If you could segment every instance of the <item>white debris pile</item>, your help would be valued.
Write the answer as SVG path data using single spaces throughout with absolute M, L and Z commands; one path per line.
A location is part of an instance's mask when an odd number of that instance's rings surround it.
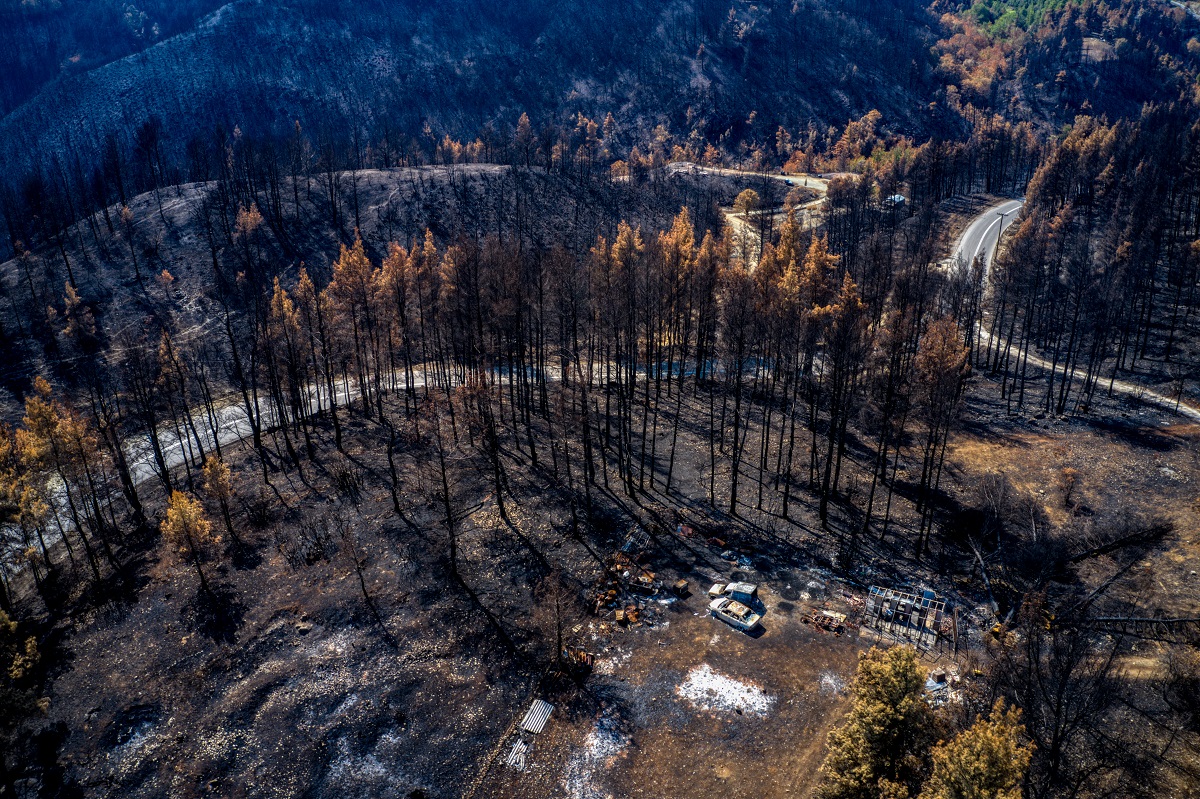
M 624 754 L 630 740 L 629 736 L 620 731 L 618 718 L 606 710 L 597 720 L 594 730 L 590 731 L 581 748 L 572 755 L 567 762 L 562 781 L 567 794 L 572 799 L 613 799 L 614 794 L 603 786 L 600 776 L 609 770 L 615 760 Z
M 373 751 L 355 754 L 353 742 L 344 737 L 339 737 L 324 777 L 327 794 L 344 796 L 365 796 L 406 795 L 413 784 L 403 772 L 404 752 L 402 742 L 392 735 L 381 736 Z
M 776 698 L 755 684 L 741 681 L 715 671 L 705 663 L 692 669 L 684 680 L 676 689 L 676 693 L 697 708 L 704 710 L 766 716 L 775 704 Z
M 593 670 L 595 674 L 604 675 L 613 675 L 618 673 L 623 665 L 628 662 L 631 656 L 632 652 L 628 650 L 617 650 L 603 653 L 599 657 Z
M 825 671 L 820 676 L 819 684 L 820 686 L 820 692 L 824 695 L 841 695 L 845 693 L 847 688 L 846 681 L 839 675 L 831 671 Z

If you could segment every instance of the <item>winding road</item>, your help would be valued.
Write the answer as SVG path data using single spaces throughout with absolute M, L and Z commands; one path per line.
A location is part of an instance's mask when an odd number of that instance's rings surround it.
M 668 174 L 705 174 L 717 176 L 775 180 L 792 187 L 810 188 L 823 196 L 828 189 L 829 177 L 809 174 L 787 174 L 772 172 L 764 172 L 721 167 L 705 166 L 691 162 L 673 162 L 664 167 Z
M 958 239 L 952 257 L 965 259 L 968 263 L 978 256 L 983 256 L 985 268 L 990 267 L 1002 234 L 1016 219 L 1024 203 L 1023 198 L 1005 201 L 984 210 L 971 221 Z M 231 396 L 221 410 L 216 426 L 209 425 L 204 409 L 193 409 L 192 414 L 205 449 L 211 449 L 213 440 L 219 440 L 223 446 L 251 436 L 251 426 L 244 407 L 238 398 Z M 1200 409 L 1126 380 L 1115 380 L 1112 384 L 1112 392 L 1133 396 L 1200 424 Z M 164 458 L 169 468 L 176 469 L 195 456 L 194 443 L 189 432 L 176 430 L 173 425 L 167 425 L 160 432 Z M 126 450 L 134 480 L 139 484 L 158 479 L 158 472 L 147 434 L 126 443 Z M 337 402 L 342 407 L 356 399 L 358 393 L 353 386 L 342 384 L 337 387 Z M 308 388 L 314 408 L 326 407 L 328 401 L 324 388 L 313 385 Z M 273 426 L 276 416 L 266 397 L 261 397 L 264 430 Z M 720 174 L 758 174 L 686 164 L 679 167 Z M 1027 360 L 1030 365 L 1048 370 L 1052 367 L 1049 361 L 1030 353 Z M 978 325 L 979 341 L 986 344 L 992 340 L 984 326 Z M 425 377 L 419 373 L 413 377 L 417 388 L 424 387 Z M 1072 376 L 1081 379 L 1082 373 L 1077 370 Z M 795 181 L 794 177 L 770 176 Z
M 959 238 L 952 256 L 969 264 L 977 257 L 983 255 L 985 268 L 989 267 L 1002 233 L 1013 222 L 1024 203 L 1023 198 L 1004 202 L 987 209 L 974 218 Z
M 952 253 L 951 261 L 960 260 L 965 263 L 970 263 L 977 257 L 982 257 L 986 271 L 990 267 L 998 247 L 1002 232 L 1008 228 L 1016 218 L 1024 203 L 1024 198 L 1001 202 L 985 210 L 975 217 L 960 236 Z M 1156 392 L 1136 383 L 1125 380 L 1111 380 L 1109 393 L 1127 395 L 1177 414 L 1192 422 L 1200 423 L 1200 408 L 1172 397 Z M 1028 365 L 1047 370 L 1054 368 L 1053 363 L 1031 352 L 1027 356 Z M 988 346 L 993 340 L 983 323 L 977 323 L 978 342 Z M 1074 379 L 1082 380 L 1084 376 L 1083 370 L 1071 369 L 1070 376 Z
M 249 418 L 240 397 L 229 395 L 211 423 L 203 407 L 191 410 L 196 430 L 182 429 L 167 423 L 159 428 L 162 456 L 168 468 L 174 470 L 196 460 L 197 450 L 195 438 L 199 438 L 205 450 L 212 450 L 214 441 L 229 445 L 249 437 L 252 430 Z M 953 251 L 953 258 L 962 258 L 969 262 L 982 255 L 986 267 L 990 266 L 1002 234 L 1015 219 L 1023 204 L 1023 199 L 1002 202 L 983 211 L 973 219 L 960 236 Z M 133 481 L 139 485 L 159 480 L 159 469 L 152 450 L 148 433 L 126 439 L 124 446 Z M 1128 381 L 1116 380 L 1111 383 L 1111 392 L 1129 395 L 1177 414 L 1193 422 L 1200 423 L 1200 409 Z M 259 396 L 263 431 L 274 427 L 278 416 L 267 397 Z M 358 393 L 354 386 L 343 384 L 336 387 L 338 405 L 343 407 L 357 398 Z M 327 407 L 328 401 L 324 387 L 313 385 L 308 388 L 313 409 Z M 679 169 L 689 168 L 721 174 L 761 174 L 687 165 Z M 1030 352 L 1028 359 L 1029 365 L 1049 370 L 1052 363 Z M 986 345 L 992 340 L 984 325 L 978 325 L 978 340 Z M 59 497 L 59 524 L 66 524 L 65 497 Z M 419 373 L 413 377 L 417 388 L 425 385 L 425 377 Z M 770 175 L 777 179 L 795 181 L 794 177 Z M 5 530 L 11 541 L 15 540 L 13 530 Z M 820 191 L 826 187 L 813 185 L 810 177 L 810 187 Z M 1073 377 L 1081 377 L 1082 373 L 1075 369 Z
M 791 188 L 802 188 L 815 192 L 817 198 L 795 206 L 801 227 L 806 228 L 814 227 L 818 222 L 817 213 L 825 201 L 830 180 L 846 173 L 830 175 L 791 174 L 745 170 L 700 165 L 692 162 L 672 162 L 663 168 L 668 175 L 685 174 L 691 175 L 702 174 L 724 177 L 736 177 L 780 182 Z M 725 220 L 735 233 L 734 251 L 752 270 L 761 257 L 762 243 L 757 228 L 750 223 L 747 214 L 737 212 L 733 208 L 725 207 L 721 209 Z M 779 209 L 763 209 L 761 213 L 775 215 L 779 213 Z
M 1193 7 L 1177 0 L 1171 0 L 1171 5 L 1172 5 L 1185 11 L 1189 15 L 1195 19 L 1200 21 L 1200 13 Z

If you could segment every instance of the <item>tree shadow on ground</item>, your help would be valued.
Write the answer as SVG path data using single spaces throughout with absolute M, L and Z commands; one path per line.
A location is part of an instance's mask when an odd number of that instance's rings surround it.
M 33 736 L 31 740 L 33 752 L 29 766 L 39 777 L 40 787 L 38 796 L 56 799 L 82 799 L 85 795 L 80 786 L 68 775 L 66 766 L 60 757 L 60 750 L 69 735 L 68 727 L 63 722 L 56 722 Z
M 260 548 L 244 541 L 233 542 L 229 552 L 230 562 L 237 571 L 254 571 L 263 561 Z
M 1182 446 L 1185 442 L 1148 425 L 1132 423 L 1121 419 L 1107 419 L 1098 418 L 1087 420 L 1089 427 L 1104 434 L 1111 435 L 1123 442 L 1140 449 L 1158 452 L 1170 452 Z
M 236 642 L 236 635 L 243 621 L 246 609 L 238 594 L 229 585 L 215 585 L 208 591 L 201 589 L 192 604 L 197 629 L 206 636 L 217 642 L 232 643 Z

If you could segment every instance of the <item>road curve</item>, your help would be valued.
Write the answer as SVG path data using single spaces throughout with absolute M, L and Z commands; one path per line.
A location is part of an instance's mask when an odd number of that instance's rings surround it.
M 1189 15 L 1195 19 L 1200 21 L 1200 13 L 1190 6 L 1186 5 L 1178 0 L 1171 0 L 1171 5 L 1172 5 L 1185 11 Z
M 169 469 L 176 469 L 195 457 L 193 437 L 198 435 L 206 449 L 212 449 L 214 438 L 224 446 L 250 436 L 251 424 L 244 407 L 237 399 L 230 397 L 219 411 L 217 425 L 209 425 L 204 409 L 193 409 L 192 414 L 198 430 L 191 434 L 168 423 L 159 429 L 164 459 Z M 966 228 L 956 244 L 954 256 L 973 260 L 977 255 L 984 258 L 985 268 L 990 266 L 998 244 L 1002 228 L 1007 229 L 1022 206 L 1023 198 L 1003 202 L 980 213 Z M 141 484 L 158 478 L 158 467 L 152 454 L 148 434 L 143 434 L 126 441 L 126 452 L 135 484 Z M 1176 400 L 1125 381 L 1113 381 L 1113 391 L 1137 396 L 1146 401 L 1176 412 Z M 278 414 L 266 397 L 259 397 L 265 431 L 277 425 Z M 323 386 L 314 384 L 306 387 L 312 408 L 329 407 Z M 354 386 L 338 385 L 337 390 L 337 404 L 343 407 L 358 399 L 358 392 Z M 1200 423 L 1200 410 L 1181 403 L 1177 413 Z M 1051 363 L 1031 354 L 1028 359 L 1030 364 L 1049 370 Z M 419 370 L 413 379 L 417 388 L 424 388 L 425 375 Z M 990 339 L 985 327 L 980 326 L 978 336 L 985 345 Z
M 989 267 L 1003 230 L 1013 223 L 1025 200 L 1021 198 L 1003 202 L 989 208 L 978 215 L 967 227 L 957 241 L 953 254 L 954 258 L 959 259 L 969 265 L 977 256 L 983 256 L 985 269 Z
M 1002 229 L 1007 230 L 1024 204 L 1024 197 L 999 203 L 983 211 L 974 218 L 959 238 L 952 253 L 951 263 L 959 260 L 968 264 L 978 257 L 982 257 L 986 271 L 990 267 L 999 243 Z M 1111 380 L 1110 393 L 1127 395 L 1177 414 L 1192 422 L 1200 423 L 1200 408 L 1172 397 L 1150 390 L 1144 386 L 1125 380 Z M 1030 352 L 1027 357 L 1028 364 L 1047 371 L 1055 367 L 1051 362 Z M 982 345 L 990 345 L 992 338 L 984 324 L 976 323 L 977 339 Z M 1074 368 L 1071 372 L 1072 379 L 1082 379 L 1085 373 Z
M 800 187 L 812 189 L 823 197 L 828 188 L 829 178 L 812 174 L 789 174 L 700 165 L 692 162 L 680 161 L 668 164 L 665 168 L 668 174 L 688 173 L 693 174 L 705 174 L 726 177 L 738 177 L 756 179 L 767 179 L 781 182 L 790 187 Z
M 210 423 L 203 408 L 196 408 L 191 411 L 197 429 L 193 432 L 166 423 L 159 428 L 162 455 L 168 469 L 174 470 L 195 459 L 194 437 L 199 437 L 206 450 L 213 448 L 214 440 L 228 446 L 251 435 L 251 423 L 239 398 L 228 396 L 217 413 L 216 424 Z M 999 241 L 1001 228 L 1007 229 L 1024 200 L 1009 200 L 987 209 L 974 218 L 958 239 L 952 256 L 971 260 L 978 255 L 983 256 L 986 267 L 990 265 Z M 152 453 L 148 433 L 128 437 L 123 444 L 134 484 L 142 485 L 158 479 L 159 469 Z M 1194 422 L 1200 423 L 1200 409 L 1127 381 L 1116 380 L 1112 384 L 1112 391 L 1133 396 L 1176 413 Z M 259 396 L 264 431 L 276 426 L 279 417 L 268 398 Z M 329 407 L 323 386 L 314 384 L 306 387 L 314 408 Z M 337 403 L 343 407 L 358 398 L 358 391 L 352 386 L 340 385 L 337 389 Z M 1028 363 L 1047 370 L 1052 367 L 1049 362 L 1030 353 Z M 986 345 L 991 339 L 985 326 L 979 325 L 978 340 Z M 414 375 L 417 388 L 424 388 L 424 374 Z M 60 524 L 65 523 L 65 512 L 56 514 Z M 65 505 L 65 498 L 56 496 L 56 504 Z M 0 536 L 11 534 L 10 530 L 0 529 Z

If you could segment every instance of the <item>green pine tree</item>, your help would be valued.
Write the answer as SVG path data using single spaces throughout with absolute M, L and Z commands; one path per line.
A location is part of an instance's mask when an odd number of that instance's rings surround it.
M 1020 721 L 1020 709 L 1006 708 L 1002 699 L 994 705 L 988 718 L 978 717 L 973 725 L 948 742 L 939 743 L 932 751 L 933 770 L 920 795 L 920 799 L 1020 799 L 1022 792 L 1021 786 L 1032 754 L 1032 745 L 1024 740 L 1024 728 Z
M 853 701 L 844 723 L 829 734 L 827 756 L 820 770 L 821 780 L 815 795 L 819 799 L 905 799 L 916 795 L 930 768 L 930 749 L 944 726 L 926 699 L 924 689 L 925 676 L 918 662 L 915 650 L 907 647 L 894 647 L 889 649 L 874 648 L 862 654 L 852 686 Z

